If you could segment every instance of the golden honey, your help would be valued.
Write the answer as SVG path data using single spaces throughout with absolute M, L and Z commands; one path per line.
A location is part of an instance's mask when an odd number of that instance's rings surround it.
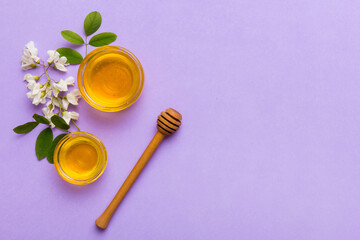
M 142 67 L 137 58 L 130 52 L 123 48 L 115 46 L 106 46 L 104 47 L 100 47 L 88 54 L 79 67 L 78 78 L 78 83 L 81 94 L 89 104 L 97 109 L 105 111 L 118 111 L 126 108 L 136 101 L 142 91 L 144 79 Z
M 105 168 L 107 160 L 106 150 L 104 146 L 98 138 L 88 133 L 82 132 L 75 132 L 69 134 L 59 142 L 54 152 L 54 161 L 56 169 L 61 177 L 68 182 L 76 184 L 86 184 L 94 181 L 101 175 Z

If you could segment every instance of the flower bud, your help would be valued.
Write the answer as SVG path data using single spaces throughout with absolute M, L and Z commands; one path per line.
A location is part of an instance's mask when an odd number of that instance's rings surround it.
M 39 76 L 35 75 L 34 74 L 34 79 L 35 81 L 39 80 Z
M 45 94 L 45 91 L 42 91 L 41 94 L 41 98 L 45 96 L 46 92 Z
M 33 63 L 30 65 L 32 68 L 36 68 L 36 65 L 37 64 Z

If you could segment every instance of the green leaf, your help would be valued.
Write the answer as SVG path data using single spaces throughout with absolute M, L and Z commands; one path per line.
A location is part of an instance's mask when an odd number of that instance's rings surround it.
M 101 24 L 102 20 L 101 15 L 99 12 L 95 11 L 90 13 L 86 16 L 86 17 L 84 21 L 84 29 L 87 36 L 88 36 L 96 32 L 99 28 Z
M 31 132 L 39 123 L 37 122 L 29 122 L 27 123 L 26 123 L 22 125 L 20 125 L 14 128 L 13 131 L 18 134 L 23 134 Z
M 61 36 L 62 34 L 63 38 L 72 43 L 80 45 L 84 44 L 84 41 L 82 37 L 76 33 L 68 30 L 63 30 L 65 31 L 61 31 Z
M 105 33 L 101 33 L 94 36 L 90 39 L 89 43 L 91 46 L 98 47 L 107 45 L 113 42 L 117 39 L 117 35 L 113 33 L 109 32 L 103 32 Z
M 36 121 L 38 123 L 46 124 L 50 124 L 50 121 L 43 116 L 36 114 L 34 114 L 33 117 Z
M 40 133 L 37 138 L 35 148 L 36 155 L 38 159 L 39 160 L 40 160 L 47 156 L 48 153 L 51 147 L 53 138 L 53 133 L 50 127 L 49 127 L 40 132 Z
M 55 126 L 56 127 L 63 130 L 68 130 L 70 127 L 65 121 L 64 119 L 57 115 L 53 115 L 51 118 L 51 121 Z
M 53 159 L 54 151 L 58 143 L 61 139 L 67 135 L 68 134 L 61 134 L 57 136 L 53 141 L 51 145 L 51 147 L 47 155 L 47 159 L 49 163 L 53 164 L 54 163 Z
M 59 48 L 55 51 L 59 52 L 60 56 L 65 56 L 67 58 L 67 62 L 71 64 L 80 64 L 83 59 L 82 55 L 78 52 L 77 51 L 70 48 Z

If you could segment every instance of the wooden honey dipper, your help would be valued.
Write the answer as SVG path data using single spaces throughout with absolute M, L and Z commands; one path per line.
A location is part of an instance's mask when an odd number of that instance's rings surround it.
M 116 209 L 122 200 L 145 166 L 161 142 L 166 135 L 170 135 L 174 133 L 181 125 L 182 115 L 178 112 L 172 108 L 168 108 L 164 113 L 164 111 L 158 116 L 157 123 L 157 132 L 134 167 L 128 176 L 123 184 L 120 188 L 111 202 L 99 218 L 96 219 L 95 224 L 100 228 L 105 230 L 108 225 L 110 220 Z

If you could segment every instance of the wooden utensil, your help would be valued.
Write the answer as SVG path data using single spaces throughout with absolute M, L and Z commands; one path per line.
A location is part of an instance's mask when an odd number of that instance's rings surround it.
M 109 205 L 100 217 L 96 219 L 95 223 L 99 228 L 104 229 L 108 226 L 110 220 L 116 209 L 124 197 L 151 157 L 165 136 L 173 134 L 181 125 L 182 115 L 178 112 L 172 108 L 168 108 L 164 113 L 164 111 L 158 116 L 157 125 L 157 132 L 132 170 L 123 184 Z

